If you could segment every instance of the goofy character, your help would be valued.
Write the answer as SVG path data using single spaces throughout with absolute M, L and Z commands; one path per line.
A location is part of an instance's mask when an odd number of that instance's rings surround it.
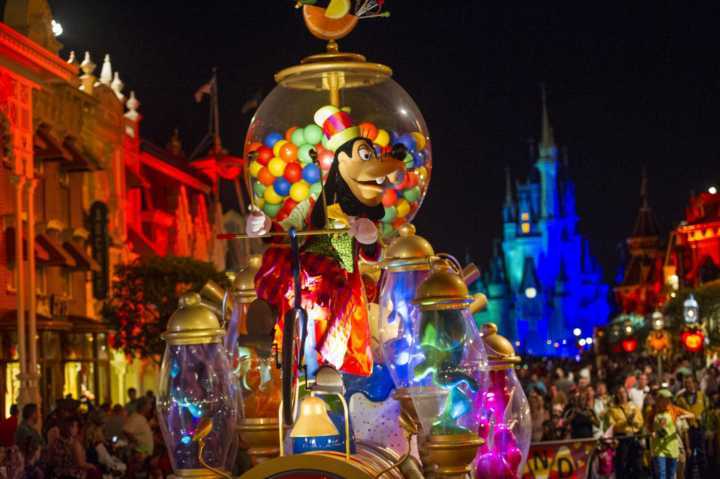
M 405 152 L 402 146 L 395 147 L 385 155 L 378 156 L 370 139 L 363 138 L 347 113 L 333 106 L 324 106 L 314 114 L 314 122 L 322 127 L 328 149 L 334 152 L 334 160 L 328 172 L 323 191 L 308 215 L 307 221 L 312 229 L 344 228 L 336 233 L 308 236 L 300 250 L 302 307 L 308 312 L 308 323 L 305 352 L 309 373 L 313 374 L 318 364 L 329 364 L 346 373 L 362 376 L 370 376 L 373 364 L 366 298 L 362 278 L 358 266 L 358 256 L 371 262 L 379 259 L 378 230 L 376 224 L 385 213 L 381 203 L 383 184 L 387 178 L 402 169 Z M 275 330 L 276 344 L 282 344 L 282 322 L 286 312 L 292 308 L 294 297 L 290 247 L 275 243 L 267 249 L 255 280 L 258 297 L 266 301 L 278 310 L 279 315 Z M 270 219 L 257 210 L 248 217 L 246 232 L 251 236 L 260 236 L 268 232 L 271 226 Z

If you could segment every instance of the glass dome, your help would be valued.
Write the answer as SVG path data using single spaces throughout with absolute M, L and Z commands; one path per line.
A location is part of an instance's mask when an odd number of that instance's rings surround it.
M 352 125 L 358 127 L 358 135 L 371 141 L 379 158 L 389 154 L 394 146 L 402 144 L 406 151 L 402 158 L 404 169 L 377 179 L 376 203 L 383 205 L 382 231 L 386 237 L 392 235 L 398 227 L 412 220 L 418 210 L 427 191 L 432 169 L 431 144 L 427 127 L 418 107 L 406 91 L 391 78 L 392 71 L 386 66 L 367 62 L 361 55 L 331 52 L 306 58 L 301 64 L 281 71 L 274 77 L 279 84 L 262 102 L 252 120 L 246 138 L 244 156 L 250 160 L 246 176 L 253 203 L 283 229 L 307 227 L 309 215 L 322 190 L 322 185 L 335 158 L 333 144 L 329 142 L 330 126 L 321 124 L 316 114 L 323 107 L 331 105 L 348 114 Z

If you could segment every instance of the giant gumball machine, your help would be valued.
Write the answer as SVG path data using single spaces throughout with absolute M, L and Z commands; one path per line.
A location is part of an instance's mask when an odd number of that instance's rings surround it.
M 197 477 L 228 476 L 229 465 L 205 460 L 225 455 L 215 433 L 233 426 L 252 457 L 252 466 L 241 479 L 279 478 L 454 478 L 487 477 L 480 462 L 490 446 L 501 449 L 500 439 L 512 437 L 498 432 L 503 423 L 515 436 L 507 461 L 519 471 L 524 458 L 523 437 L 504 416 L 489 420 L 485 412 L 489 388 L 493 386 L 490 353 L 472 318 L 472 311 L 484 305 L 484 297 L 470 297 L 465 281 L 474 268 L 463 270 L 454 258 L 435 252 L 429 242 L 416 234 L 411 222 L 426 194 L 432 170 L 431 142 L 424 118 L 410 96 L 393 79 L 390 67 L 367 61 L 363 55 L 341 52 L 336 41 L 351 32 L 361 17 L 383 16 L 382 2 L 335 0 L 320 2 L 300 0 L 304 22 L 313 35 L 328 42 L 326 52 L 308 57 L 274 75 L 278 85 L 262 102 L 251 122 L 245 142 L 246 182 L 253 204 L 245 235 L 227 234 L 220 237 L 263 237 L 267 250 L 236 276 L 234 287 L 221 297 L 232 298 L 225 342 L 227 360 L 217 374 L 227 374 L 228 396 L 243 394 L 244 402 L 229 396 L 217 417 L 205 412 L 181 424 L 168 420 L 178 414 L 168 408 L 166 440 L 179 452 Z M 196 314 L 208 325 L 213 346 L 222 342 L 214 322 L 197 308 L 214 308 L 195 299 L 187 300 L 178 317 Z M 163 370 L 171 406 L 180 411 L 187 395 L 171 386 L 177 368 L 169 361 Z M 183 336 L 182 326 L 194 327 L 192 320 L 174 321 L 172 338 Z M 368 270 L 380 271 L 379 287 L 369 282 Z M 202 358 L 184 354 L 192 365 Z M 496 435 L 486 434 L 489 423 Z

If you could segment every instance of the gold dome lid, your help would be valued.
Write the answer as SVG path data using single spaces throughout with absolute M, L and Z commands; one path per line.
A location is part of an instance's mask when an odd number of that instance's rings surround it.
M 521 358 L 516 355 L 513 347 L 510 341 L 503 336 L 497 333 L 497 326 L 493 323 L 487 323 L 482 326 L 482 337 L 488 359 L 489 365 L 491 369 L 501 369 L 510 368 L 515 364 L 520 362 Z
M 237 273 L 233 285 L 233 293 L 241 303 L 248 303 L 253 301 L 257 296 L 255 288 L 255 277 L 261 266 L 262 260 L 262 255 L 258 254 L 250 255 L 247 266 Z
M 189 293 L 182 296 L 179 301 L 179 308 L 173 313 L 168 321 L 167 329 L 162 336 L 170 345 L 183 345 L 220 343 L 225 332 L 220 326 L 217 316 L 207 307 L 202 304 L 200 295 L 196 293 Z
M 437 310 L 460 309 L 466 308 L 471 304 L 473 300 L 469 293 L 468 289 L 462 278 L 451 269 L 447 268 L 434 271 L 417 289 L 415 298 L 413 303 L 418 304 L 421 310 Z
M 385 250 L 385 258 L 382 264 L 383 268 L 392 271 L 402 271 L 425 270 L 430 269 L 432 261 L 435 257 L 435 253 L 430 243 L 424 238 L 416 234 L 416 229 L 412 224 L 406 223 L 399 228 L 399 236 L 393 240 Z

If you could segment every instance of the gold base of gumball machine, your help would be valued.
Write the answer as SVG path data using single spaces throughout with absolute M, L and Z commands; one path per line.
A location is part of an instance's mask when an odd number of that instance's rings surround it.
M 182 469 L 174 471 L 175 478 L 184 479 L 215 479 L 222 478 L 229 476 L 225 471 L 221 471 L 227 475 L 224 476 L 216 472 L 206 469 Z
M 265 461 L 278 457 L 280 452 L 278 441 L 278 418 L 245 418 L 238 427 L 238 431 L 241 439 L 249 446 L 248 453 L 254 466 Z
M 484 442 L 478 435 L 470 433 L 464 434 L 442 435 L 430 435 L 421 447 L 421 454 L 427 478 L 464 479 L 470 477 L 471 467 L 478 449 Z

